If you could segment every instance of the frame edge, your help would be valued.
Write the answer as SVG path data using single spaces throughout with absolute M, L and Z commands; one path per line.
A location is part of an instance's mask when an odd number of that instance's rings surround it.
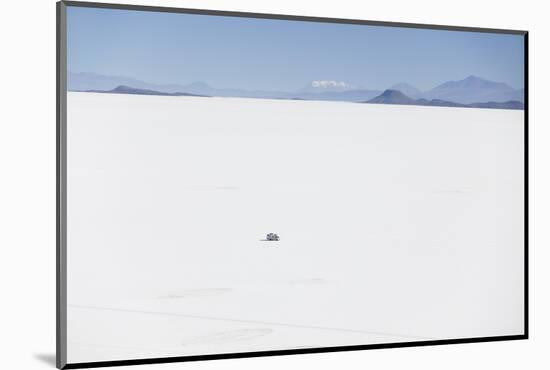
M 66 3 L 59 1 L 56 5 L 56 368 L 61 369 L 67 365 L 67 299 L 66 288 L 67 284 L 66 275 L 67 270 L 66 251 L 66 174 L 66 149 L 67 145 L 66 134 L 66 71 L 67 67 L 66 62 L 67 30 Z
M 526 31 L 523 36 L 524 40 L 524 334 L 526 339 L 529 339 L 529 252 L 529 182 L 529 98 L 529 32 Z

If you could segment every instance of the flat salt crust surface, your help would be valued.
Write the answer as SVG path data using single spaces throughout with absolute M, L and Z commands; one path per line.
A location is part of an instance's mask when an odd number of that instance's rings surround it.
M 414 341 L 523 334 L 523 166 L 524 160 L 523 111 L 383 105 L 333 102 L 123 95 L 68 92 L 68 363 Z M 272 231 L 282 239 L 274 243 L 263 240 Z

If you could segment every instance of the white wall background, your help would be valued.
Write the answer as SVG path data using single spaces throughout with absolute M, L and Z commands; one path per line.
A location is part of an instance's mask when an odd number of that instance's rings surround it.
M 2 8 L 0 27 L 1 49 L 0 163 L 0 367 L 4 369 L 38 369 L 53 368 L 55 348 L 55 2 L 51 0 L 4 1 Z M 546 369 L 550 363 L 547 352 L 550 342 L 550 271 L 548 264 L 550 239 L 548 223 L 550 197 L 544 189 L 550 188 L 547 160 L 550 156 L 550 117 L 548 112 L 550 51 L 548 47 L 550 28 L 544 2 L 529 0 L 514 2 L 468 0 L 454 1 L 418 0 L 414 1 L 400 0 L 381 2 L 343 0 L 328 2 L 297 0 L 258 1 L 250 0 L 150 0 L 126 1 L 140 4 L 363 19 L 502 28 L 526 29 L 530 31 L 530 77 L 531 231 L 530 275 L 531 279 L 531 339 L 527 341 L 474 344 L 276 357 L 148 366 L 139 367 L 145 369 L 163 369 L 238 370 L 294 368 L 343 369 L 496 369 Z

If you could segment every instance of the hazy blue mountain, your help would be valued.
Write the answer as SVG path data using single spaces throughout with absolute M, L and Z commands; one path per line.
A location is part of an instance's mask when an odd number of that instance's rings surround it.
M 176 92 L 170 93 L 147 89 L 141 89 L 128 86 L 124 85 L 120 85 L 113 89 L 109 90 L 85 90 L 85 92 L 111 93 L 118 94 L 125 94 L 144 95 L 148 95 L 171 96 L 189 96 L 206 97 L 206 95 L 200 95 L 188 93 L 180 92 Z
M 519 101 L 523 103 L 524 101 L 524 89 L 518 89 L 511 92 L 495 93 L 490 96 L 490 99 L 486 99 L 486 101 L 504 102 L 509 101 Z
M 394 85 L 389 88 L 391 90 L 395 90 L 399 91 L 408 96 L 414 98 L 420 98 L 422 95 L 422 91 L 411 85 L 407 83 L 399 83 Z
M 428 99 L 422 98 L 418 99 L 414 99 L 402 93 L 401 91 L 388 89 L 386 90 L 380 95 L 363 103 L 378 104 L 414 105 L 427 106 L 452 107 L 477 108 L 509 109 L 524 109 L 524 104 L 519 101 L 495 102 L 494 101 L 486 102 L 480 102 L 465 104 L 439 99 Z
M 397 90 L 388 89 L 378 96 L 374 98 L 367 101 L 368 103 L 383 104 L 393 104 L 408 105 L 412 105 L 418 102 L 414 99 Z
M 446 82 L 422 94 L 422 97 L 428 99 L 438 99 L 465 104 L 490 101 L 499 102 L 504 102 L 514 100 L 523 101 L 523 91 L 515 89 L 503 83 L 490 81 L 476 76 L 470 76 L 462 80 Z

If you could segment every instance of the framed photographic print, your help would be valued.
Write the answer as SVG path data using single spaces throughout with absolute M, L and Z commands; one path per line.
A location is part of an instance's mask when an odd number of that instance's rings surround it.
M 528 338 L 527 292 L 527 55 L 528 39 L 525 31 L 444 26 L 66 1 L 58 3 L 57 152 L 57 364 L 59 368 L 91 367 L 521 339 Z

